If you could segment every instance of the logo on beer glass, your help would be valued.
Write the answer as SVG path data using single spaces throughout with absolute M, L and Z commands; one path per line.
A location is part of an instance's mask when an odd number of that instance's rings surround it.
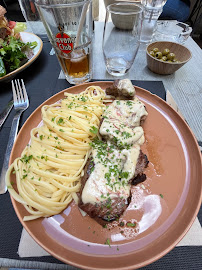
M 68 34 L 64 33 L 64 26 L 59 24 L 58 28 L 60 32 L 56 34 L 56 43 L 59 48 L 62 52 L 67 54 L 71 52 L 72 52 L 73 48 L 73 41 L 74 41 Z

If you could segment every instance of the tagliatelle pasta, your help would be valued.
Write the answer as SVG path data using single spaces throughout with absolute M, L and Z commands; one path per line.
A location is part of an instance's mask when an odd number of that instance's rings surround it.
M 27 221 L 41 217 L 46 217 L 57 214 L 66 208 L 73 198 L 76 200 L 76 194 L 80 188 L 80 179 L 84 167 L 89 156 L 91 140 L 96 136 L 100 123 L 101 116 L 105 107 L 103 101 L 105 98 L 105 93 L 99 86 L 90 86 L 83 92 L 79 94 L 64 93 L 65 98 L 57 103 L 50 105 L 46 105 L 42 107 L 42 124 L 31 131 L 31 137 L 30 144 L 26 146 L 20 157 L 15 160 L 8 170 L 6 176 L 6 183 L 11 196 L 17 201 L 23 204 L 26 209 L 30 214 L 30 216 L 25 216 L 23 220 Z M 10 178 L 13 171 L 16 175 L 17 193 L 12 186 Z

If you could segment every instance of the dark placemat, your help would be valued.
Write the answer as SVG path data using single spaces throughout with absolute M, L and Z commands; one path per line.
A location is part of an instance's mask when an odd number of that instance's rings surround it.
M 149 91 L 154 94 L 158 95 L 160 97 L 165 100 L 166 96 L 166 92 L 162 81 L 148 81 L 132 80 L 133 85 L 143 88 Z M 61 90 L 67 88 L 67 82 L 64 80 L 61 79 L 57 81 L 56 88 Z M 107 81 L 105 80 L 103 80 L 94 79 L 91 81 Z M 108 81 L 110 81 L 111 80 L 107 80 Z
M 25 83 L 30 101 L 30 106 L 23 114 L 20 121 L 20 128 L 29 115 L 43 102 L 54 94 L 62 90 L 71 86 L 66 80 L 58 80 L 59 74 L 61 70 L 55 55 L 51 56 L 49 54 L 51 47 L 50 43 L 46 42 L 39 58 L 26 70 L 19 74 L 18 78 L 23 78 Z M 63 263 L 51 256 L 45 257 L 38 257 L 20 258 L 17 253 L 22 230 L 22 226 L 18 219 L 12 206 L 9 194 L 0 195 L 0 258 L 16 259 L 19 260 L 28 261 L 57 263 L 61 264 Z M 179 264 L 181 265 L 181 269 L 202 269 L 201 249 L 198 247 L 178 247 L 156 262 L 142 269 L 179 269 Z M 14 114 L 14 109 L 12 111 L 4 124 L 0 132 L 0 147 L 1 151 L 0 160 L 0 168 L 1 170 L 11 125 Z M 159 96 L 165 100 L 165 89 L 161 81 L 132 81 L 134 85 L 144 88 Z M 12 97 L 11 83 L 0 83 L 0 112 Z M 187 263 L 187 258 L 190 257 L 190 263 Z

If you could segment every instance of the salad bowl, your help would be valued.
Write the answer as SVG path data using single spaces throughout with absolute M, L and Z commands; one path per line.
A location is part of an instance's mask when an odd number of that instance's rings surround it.
M 37 46 L 33 49 L 33 54 L 31 58 L 28 61 L 18 68 L 2 77 L 0 77 L 0 83 L 3 82 L 8 82 L 12 80 L 16 75 L 28 67 L 37 59 L 41 52 L 43 47 L 43 43 L 41 39 L 36 35 L 32 33 L 24 32 L 20 32 L 21 39 L 24 43 L 31 42 L 37 42 Z

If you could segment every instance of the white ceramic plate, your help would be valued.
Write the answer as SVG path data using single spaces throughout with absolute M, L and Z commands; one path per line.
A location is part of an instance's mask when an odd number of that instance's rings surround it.
M 35 34 L 26 32 L 22 32 L 20 33 L 23 43 L 32 42 L 36 41 L 37 42 L 37 46 L 33 49 L 34 54 L 32 58 L 27 61 L 29 62 L 27 62 L 23 65 L 17 69 L 9 73 L 2 77 L 0 77 L 0 82 L 4 82 L 9 81 L 19 73 L 25 69 L 29 66 L 37 59 L 40 54 L 42 50 L 43 44 L 42 40 L 37 36 Z

